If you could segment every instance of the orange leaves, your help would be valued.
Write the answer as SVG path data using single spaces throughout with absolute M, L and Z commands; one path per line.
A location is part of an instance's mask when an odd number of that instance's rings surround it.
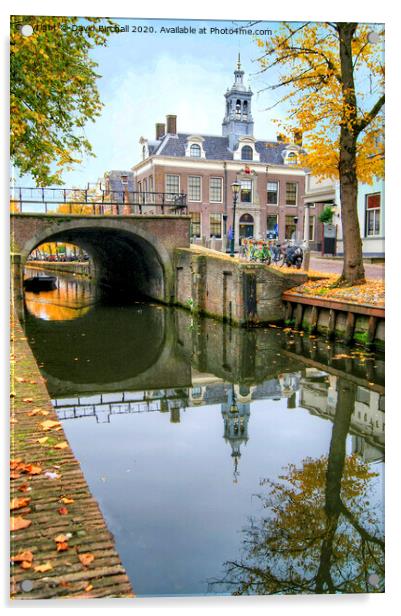
M 78 557 L 80 561 L 84 567 L 87 567 L 94 561 L 95 557 L 92 553 L 81 553 L 83 554 L 78 554 Z
M 26 403 L 30 403 L 33 402 L 33 398 L 24 398 L 23 397 L 22 402 Z
M 70 504 L 74 503 L 74 499 L 66 496 L 63 497 L 59 500 L 64 504 Z
M 18 479 L 21 475 L 21 473 L 27 474 L 32 476 L 34 475 L 38 475 L 42 472 L 42 468 L 36 464 L 27 464 L 22 461 L 22 459 L 19 459 L 10 461 L 10 479 Z
M 21 568 L 24 569 L 30 569 L 32 566 L 33 555 L 31 551 L 27 550 L 25 550 L 12 557 L 11 556 L 11 561 L 17 563 L 19 563 Z
M 39 414 L 45 416 L 49 414 L 49 411 L 40 408 L 36 408 L 26 414 L 29 416 L 35 416 Z
M 27 506 L 30 502 L 30 497 L 16 497 L 11 500 L 10 505 L 10 510 L 15 510 L 23 508 Z
M 68 543 L 68 539 L 69 539 L 71 535 L 69 533 L 65 535 L 61 534 L 55 537 L 54 540 L 56 542 L 56 546 L 57 552 L 66 551 L 69 549 Z
M 61 507 L 58 509 L 58 513 L 61 515 L 67 515 L 68 513 L 68 509 L 65 507 Z
M 15 517 L 11 517 L 10 522 L 10 529 L 13 533 L 13 531 L 17 531 L 28 527 L 31 525 L 32 521 L 24 518 L 21 516 L 17 516 Z
M 361 284 L 350 287 L 335 287 L 336 276 L 321 275 L 326 279 L 314 280 L 309 280 L 304 284 L 294 289 L 297 294 L 327 298 L 359 304 L 364 304 L 376 306 L 384 306 L 385 302 L 385 285 L 383 281 L 379 280 L 367 280 L 365 284 Z

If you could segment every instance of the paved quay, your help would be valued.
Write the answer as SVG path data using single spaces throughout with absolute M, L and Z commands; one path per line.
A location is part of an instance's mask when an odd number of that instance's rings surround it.
M 19 321 L 13 319 L 11 325 L 11 364 L 12 368 L 10 480 L 11 492 L 10 512 L 11 520 L 11 578 L 10 597 L 14 599 L 133 597 L 134 593 L 100 509 L 90 492 L 79 464 L 75 458 L 51 403 L 46 387 Z
M 316 271 L 327 273 L 341 274 L 343 266 L 343 263 L 342 259 L 331 259 L 327 257 L 321 257 L 312 254 L 310 258 L 310 269 Z M 384 263 L 364 263 L 365 272 L 366 278 L 373 279 L 384 280 L 385 272 Z

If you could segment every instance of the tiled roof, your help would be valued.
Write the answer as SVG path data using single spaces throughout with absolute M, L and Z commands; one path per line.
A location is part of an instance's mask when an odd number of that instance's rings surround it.
M 233 160 L 233 152 L 228 149 L 228 137 L 206 135 L 202 135 L 203 139 L 203 148 L 207 159 L 212 160 Z M 166 135 L 163 139 L 160 144 L 151 154 L 176 157 L 185 157 L 185 151 L 187 143 L 187 138 L 192 135 L 188 133 L 179 133 L 176 135 Z M 255 144 L 255 149 L 260 155 L 260 162 L 268 164 L 284 165 L 282 153 L 286 148 L 288 144 L 280 142 L 257 140 Z

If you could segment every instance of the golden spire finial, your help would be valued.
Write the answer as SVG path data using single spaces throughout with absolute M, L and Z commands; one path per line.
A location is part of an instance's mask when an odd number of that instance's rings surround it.
M 237 70 L 241 70 L 240 51 L 238 54 L 237 69 Z

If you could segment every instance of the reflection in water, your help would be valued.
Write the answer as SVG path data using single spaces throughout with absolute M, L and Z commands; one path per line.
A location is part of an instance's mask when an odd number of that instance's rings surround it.
M 40 363 L 57 413 L 114 537 L 121 557 L 138 595 L 172 595 L 218 593 L 279 593 L 374 592 L 383 591 L 383 493 L 384 409 L 383 362 L 380 356 L 351 354 L 338 345 L 274 329 L 242 330 L 208 319 L 195 319 L 185 311 L 140 304 L 126 307 L 96 305 L 82 318 L 64 322 L 41 321 L 31 314 L 26 321 L 27 336 Z
M 28 311 L 37 318 L 54 321 L 75 319 L 81 317 L 87 313 L 96 300 L 96 295 L 95 286 L 87 280 L 79 280 L 71 276 L 63 276 L 57 277 L 57 288 L 49 291 L 42 291 L 39 293 L 25 291 L 25 301 Z M 33 276 L 37 276 L 45 273 L 32 268 L 27 267 L 25 273 L 25 279 Z M 54 272 L 48 271 L 46 275 L 54 275 Z

